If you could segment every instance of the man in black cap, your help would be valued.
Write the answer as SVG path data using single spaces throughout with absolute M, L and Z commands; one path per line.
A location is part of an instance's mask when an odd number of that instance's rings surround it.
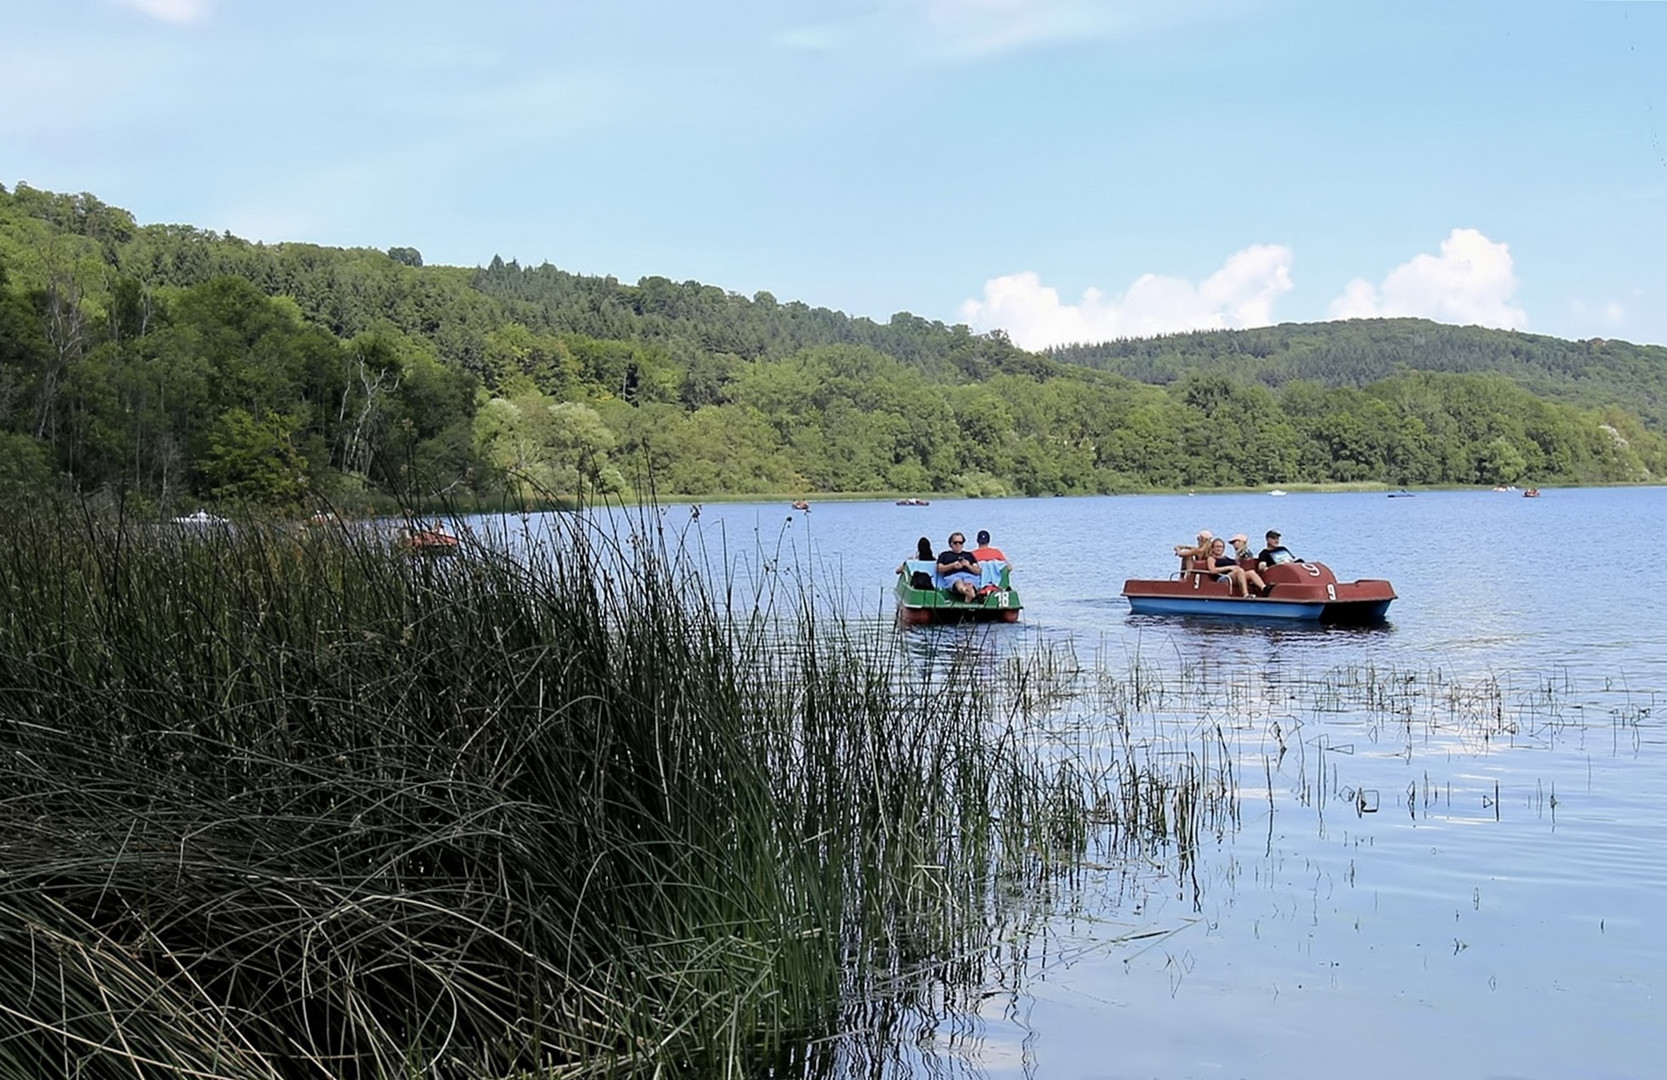
M 1257 569 L 1284 563 L 1299 561 L 1294 554 L 1281 544 L 1281 534 L 1276 530 L 1269 530 L 1265 535 L 1267 546 L 1257 555 Z
M 976 535 L 977 546 L 972 555 L 981 562 L 989 561 L 1006 562 L 1007 558 L 1001 550 L 991 545 L 991 536 L 988 530 L 979 530 Z

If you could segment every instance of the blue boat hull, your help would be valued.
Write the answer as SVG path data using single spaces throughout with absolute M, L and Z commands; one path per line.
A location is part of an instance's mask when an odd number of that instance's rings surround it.
M 1386 619 L 1389 601 L 1363 603 L 1356 602 L 1340 605 L 1323 602 L 1282 602 L 1264 599 L 1201 599 L 1175 597 L 1129 596 L 1129 601 L 1132 614 L 1189 615 L 1292 621 L 1327 622 L 1376 622 Z
M 1129 596 L 1131 612 L 1138 614 L 1171 614 L 1204 615 L 1309 621 L 1319 621 L 1323 612 L 1325 603 L 1281 603 L 1252 600 L 1191 598 L 1187 597 L 1147 597 Z
M 1250 596 L 1234 595 L 1231 585 L 1213 573 L 1188 572 L 1166 580 L 1126 580 L 1123 592 L 1135 614 L 1164 615 L 1188 615 L 1280 621 L 1371 624 L 1383 621 L 1396 594 L 1389 582 L 1377 578 L 1341 583 L 1323 563 L 1296 562 L 1267 567 L 1260 572 L 1268 591 L 1264 595 Z

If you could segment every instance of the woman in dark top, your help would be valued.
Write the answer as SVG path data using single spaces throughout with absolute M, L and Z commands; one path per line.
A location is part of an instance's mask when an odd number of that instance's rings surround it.
M 1213 573 L 1218 581 L 1224 580 L 1230 583 L 1230 592 L 1236 596 L 1261 595 L 1266 583 L 1255 571 L 1242 568 L 1236 558 L 1226 554 L 1226 541 L 1216 537 L 1209 545 L 1210 554 L 1203 560 L 1203 568 Z
M 922 536 L 917 540 L 917 549 L 914 557 L 916 561 L 929 563 L 934 561 L 934 554 L 930 538 Z M 929 572 L 922 570 L 917 570 L 912 574 L 910 583 L 911 587 L 929 589 L 935 587 Z M 909 566 L 907 560 L 896 569 L 895 573 L 902 574 L 909 571 Z

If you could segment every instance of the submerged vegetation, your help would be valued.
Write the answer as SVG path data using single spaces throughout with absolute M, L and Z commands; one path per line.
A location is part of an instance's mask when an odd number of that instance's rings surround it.
M 632 284 L 496 259 L 479 269 L 423 265 L 420 252 L 256 243 L 183 225 L 146 225 L 89 195 L 57 195 L 21 185 L 0 192 L 0 497 L 52 487 L 121 492 L 167 507 L 204 502 L 310 509 L 314 500 L 389 508 L 425 500 L 520 506 L 541 491 L 724 496 L 818 492 L 953 492 L 976 496 L 1075 494 L 1202 487 L 1368 482 L 1397 485 L 1647 481 L 1667 475 L 1662 348 L 1597 341 L 1582 343 L 1411 320 L 1376 320 L 1186 335 L 1030 354 L 1005 338 L 898 313 L 885 322 L 653 276 Z

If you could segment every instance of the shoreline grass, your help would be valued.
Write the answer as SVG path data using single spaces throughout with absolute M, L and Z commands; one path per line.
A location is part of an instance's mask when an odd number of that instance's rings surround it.
M 905 665 L 880 663 L 795 596 L 732 612 L 674 543 L 646 528 L 622 543 L 574 519 L 541 550 L 516 553 L 471 544 L 458 559 L 409 559 L 375 536 L 346 527 L 294 533 L 252 525 L 204 539 L 65 509 L 0 522 L 0 1076 L 756 1075 L 798 1060 L 843 1029 L 842 1010 L 982 949 L 991 883 L 1054 873 L 1077 857 L 1088 817 L 1086 789 L 1004 729 L 974 680 L 913 681 Z

